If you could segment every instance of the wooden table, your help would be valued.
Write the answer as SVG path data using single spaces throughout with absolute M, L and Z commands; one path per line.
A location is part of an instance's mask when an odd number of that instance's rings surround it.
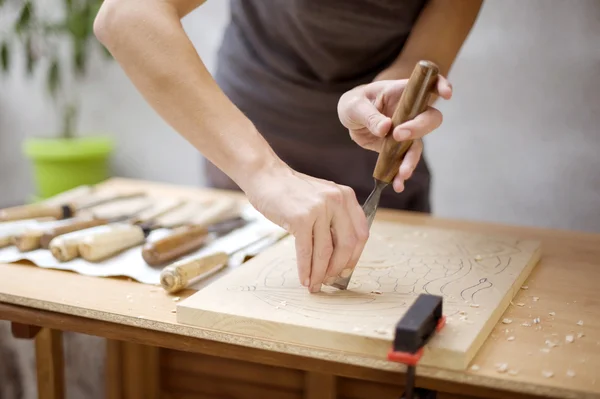
M 368 368 L 360 365 L 366 360 L 331 351 L 316 351 L 275 342 L 270 350 L 216 341 L 213 332 L 181 325 L 176 322 L 174 295 L 167 295 L 160 287 L 114 278 L 95 278 L 62 271 L 48 270 L 25 264 L 2 264 L 0 268 L 0 319 L 12 321 L 15 337 L 36 337 L 40 398 L 59 398 L 63 393 L 60 331 L 71 331 L 108 338 L 108 397 L 115 398 L 268 398 L 396 398 L 402 392 L 403 366 L 370 359 Z M 495 233 L 506 233 L 543 241 L 542 259 L 514 300 L 527 306 L 511 306 L 504 316 L 513 319 L 512 327 L 499 323 L 474 359 L 475 370 L 461 372 L 422 367 L 418 369 L 417 385 L 443 392 L 440 398 L 466 398 L 470 397 L 517 398 L 540 396 L 567 398 L 600 397 L 600 327 L 600 297 L 597 286 L 600 281 L 600 235 L 443 219 L 405 212 L 381 210 L 376 217 L 401 223 Z M 152 191 L 175 193 L 186 196 L 215 196 L 220 192 L 123 179 L 112 179 L 107 185 L 145 188 Z M 498 363 L 507 363 L 519 373 L 500 373 L 496 368 Z M 519 326 L 538 317 L 542 323 L 529 327 Z M 187 290 L 176 295 L 184 299 L 196 290 Z M 567 334 L 575 337 L 573 344 L 565 341 Z

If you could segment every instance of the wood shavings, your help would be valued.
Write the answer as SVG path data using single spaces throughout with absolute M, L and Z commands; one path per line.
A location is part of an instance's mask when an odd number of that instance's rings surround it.
M 526 286 L 522 286 L 521 288 L 522 290 L 526 290 L 530 287 Z
M 508 375 L 513 376 L 519 375 L 518 374 L 518 370 L 514 370 L 512 369 L 508 371 Z
M 512 323 L 512 319 L 508 318 L 504 318 L 502 321 L 503 324 L 510 324 Z
M 174 309 L 170 311 L 172 312 L 170 313 L 176 313 L 176 309 Z
M 546 340 L 545 343 L 545 344 L 551 348 L 554 347 L 558 346 L 558 343 L 555 342 L 550 340 Z
M 583 326 L 583 324 L 584 324 L 582 320 L 580 320 L 576 323 L 578 324 L 576 325 Z
M 514 336 L 510 336 L 506 339 L 509 341 L 514 341 L 515 339 L 515 337 Z
M 529 323 L 525 322 L 521 324 L 521 325 L 525 327 L 529 327 L 532 325 Z
M 557 314 L 554 312 L 549 312 L 550 317 L 551 316 L 555 316 Z
M 566 376 L 570 378 L 576 377 L 574 376 L 576 375 L 575 371 L 571 370 L 567 370 L 566 372 Z
M 370 292 L 373 294 L 381 295 L 382 293 L 383 292 L 379 290 L 375 290 Z
M 477 261 L 479 261 L 483 259 L 481 255 L 477 255 L 473 258 Z
M 469 307 L 475 308 L 479 308 L 480 305 L 478 304 L 473 303 L 469 305 L 471 306 Z
M 565 337 L 565 341 L 568 343 L 573 343 L 574 341 L 574 336 L 572 335 L 568 335 Z
M 542 376 L 546 378 L 550 378 L 554 376 L 554 373 L 553 372 L 548 370 L 544 370 L 543 372 L 542 370 Z
M 478 365 L 474 364 L 475 365 L 472 365 L 470 369 L 473 371 L 475 371 L 475 372 L 480 370 L 480 367 Z
M 287 305 L 287 301 L 285 300 L 284 300 L 280 302 L 281 306 L 286 306 Z
M 550 353 L 550 349 L 548 348 L 543 348 L 539 350 L 542 352 L 545 353 Z
M 379 334 L 383 335 L 387 333 L 388 332 L 386 328 L 379 328 L 374 331 L 378 334 Z
M 532 298 L 534 302 L 540 301 L 539 300 L 540 298 L 536 296 L 535 296 Z
M 514 304 L 519 307 L 523 307 L 525 304 L 521 302 Z
M 579 339 L 584 337 L 585 336 L 584 333 L 580 332 L 577 334 L 577 338 Z
M 496 363 L 496 368 L 497 372 L 501 373 L 505 373 L 508 369 L 508 364 L 504 363 L 498 363 L 497 365 Z
M 533 323 L 535 324 L 539 324 L 541 321 L 539 317 L 534 319 L 533 318 Z
M 180 299 L 180 297 L 175 297 L 174 299 L 173 297 L 173 302 L 178 302 Z
M 466 315 L 466 312 L 463 310 L 462 310 L 458 312 L 460 313 L 458 314 L 462 315 Z

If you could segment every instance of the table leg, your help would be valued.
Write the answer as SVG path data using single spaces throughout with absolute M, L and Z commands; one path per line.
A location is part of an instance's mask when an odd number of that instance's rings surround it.
M 159 348 L 130 342 L 108 340 L 107 345 L 106 380 L 106 399 L 160 399 L 160 377 Z
M 336 398 L 336 377 L 333 375 L 314 372 L 305 372 L 305 380 L 304 399 L 332 399 Z
M 40 330 L 35 339 L 35 344 L 37 373 L 38 399 L 63 399 L 65 396 L 63 351 L 62 338 L 62 333 L 61 331 L 44 328 Z

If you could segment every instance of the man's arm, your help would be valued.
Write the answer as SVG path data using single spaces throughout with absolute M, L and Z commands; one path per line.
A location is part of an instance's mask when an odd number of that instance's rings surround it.
M 220 89 L 206 68 L 181 25 L 181 18 L 202 4 L 205 0 L 106 0 L 102 6 L 94 24 L 94 31 L 99 40 L 105 45 L 146 100 L 166 121 L 208 159 L 227 174 L 243 189 L 253 177 L 281 162 L 253 125 Z
M 473 26 L 479 13 L 483 0 L 430 0 L 424 8 L 417 20 L 400 55 L 392 64 L 378 75 L 375 80 L 402 79 L 407 79 L 418 61 L 425 59 L 436 63 L 440 69 L 440 75 L 447 77 L 456 57 Z

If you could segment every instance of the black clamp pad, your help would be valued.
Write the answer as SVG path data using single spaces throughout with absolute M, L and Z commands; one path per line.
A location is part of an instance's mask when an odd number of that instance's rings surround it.
M 425 346 L 436 331 L 437 326 L 443 314 L 442 310 L 443 297 L 426 294 L 421 294 L 411 306 L 402 318 L 396 325 L 393 346 L 395 352 L 415 353 Z

